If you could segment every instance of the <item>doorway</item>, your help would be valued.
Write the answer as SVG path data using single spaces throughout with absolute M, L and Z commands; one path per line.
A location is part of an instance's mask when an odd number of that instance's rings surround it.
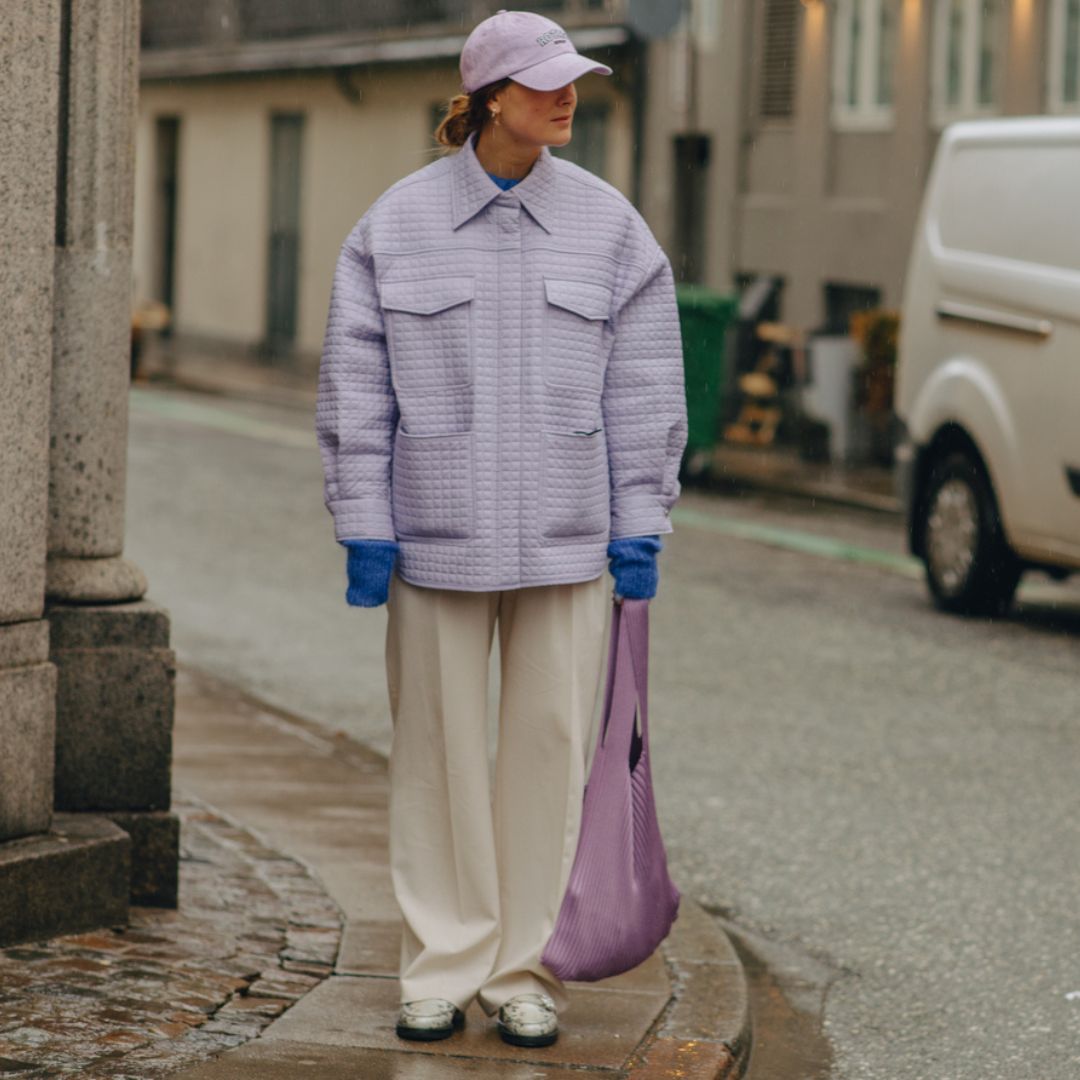
M 151 292 L 168 309 L 169 317 L 162 331 L 166 336 L 172 332 L 175 296 L 180 118 L 175 116 L 157 117 L 155 135 L 155 156 L 156 166 L 155 189 L 155 228 L 157 235 L 155 248 L 157 255 Z
M 298 113 L 278 113 L 271 116 L 270 206 L 266 310 L 266 349 L 271 356 L 287 354 L 292 350 L 296 337 L 300 234 L 300 187 L 304 116 Z
M 672 263 L 677 281 L 684 283 L 702 283 L 705 274 L 706 198 L 710 152 L 710 138 L 705 134 L 685 133 L 674 136 L 674 247 Z

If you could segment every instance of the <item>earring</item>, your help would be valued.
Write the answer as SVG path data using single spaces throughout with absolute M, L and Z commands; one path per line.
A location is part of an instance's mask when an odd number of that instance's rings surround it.
M 494 122 L 497 126 L 501 122 L 499 118 L 500 114 L 500 110 L 490 110 L 490 114 Z

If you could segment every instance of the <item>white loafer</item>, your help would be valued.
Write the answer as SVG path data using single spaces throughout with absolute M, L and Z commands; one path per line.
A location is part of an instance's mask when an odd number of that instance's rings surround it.
M 538 1047 L 550 1045 L 556 1041 L 558 1034 L 558 1022 L 555 1004 L 549 995 L 541 993 L 526 993 L 511 998 L 500 1008 L 498 1016 L 498 1029 L 503 1041 L 513 1045 L 525 1047 Z
M 464 1026 L 464 1014 L 449 999 L 429 998 L 401 1004 L 396 1033 L 400 1038 L 417 1041 L 433 1041 L 446 1038 Z

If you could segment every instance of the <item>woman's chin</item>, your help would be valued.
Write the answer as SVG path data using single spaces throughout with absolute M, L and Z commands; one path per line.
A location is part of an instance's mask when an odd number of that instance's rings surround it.
M 569 143 L 572 137 L 572 131 L 569 126 L 565 127 L 557 126 L 555 130 L 549 139 L 548 144 L 552 146 L 562 147 Z

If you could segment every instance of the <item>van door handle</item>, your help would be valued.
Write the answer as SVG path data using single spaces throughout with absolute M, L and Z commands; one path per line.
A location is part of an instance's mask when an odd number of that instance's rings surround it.
M 1025 317 L 969 304 L 947 301 L 937 303 L 936 312 L 939 319 L 964 322 L 990 329 L 1007 331 L 1044 340 L 1051 336 L 1054 326 L 1049 320 Z

